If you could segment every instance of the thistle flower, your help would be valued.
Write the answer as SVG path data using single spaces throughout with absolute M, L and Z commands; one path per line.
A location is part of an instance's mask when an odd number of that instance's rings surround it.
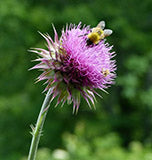
M 100 95 L 94 90 L 99 89 L 105 91 L 104 89 L 109 87 L 112 84 L 115 77 L 115 71 L 116 69 L 115 60 L 112 60 L 115 54 L 111 52 L 112 46 L 105 42 L 106 40 L 102 40 L 97 44 L 88 46 L 86 40 L 86 35 L 90 33 L 90 26 L 82 27 L 80 22 L 77 26 L 72 24 L 66 27 L 65 31 L 63 28 L 61 37 L 59 39 L 57 33 L 54 27 L 54 42 L 48 34 L 41 34 L 47 42 L 47 49 L 36 48 L 29 51 L 38 53 L 39 57 L 35 61 L 41 62 L 30 69 L 39 69 L 44 72 L 37 78 L 37 82 L 42 80 L 46 80 L 47 85 L 44 92 L 51 88 L 52 99 L 58 96 L 57 105 L 61 102 L 63 106 L 66 100 L 69 104 L 73 102 L 73 112 L 78 111 L 80 103 L 80 96 L 84 97 L 90 107 L 91 107 L 91 103 L 94 107 L 95 94 Z

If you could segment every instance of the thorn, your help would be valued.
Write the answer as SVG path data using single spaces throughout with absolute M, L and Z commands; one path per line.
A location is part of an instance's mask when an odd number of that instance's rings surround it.
M 31 124 L 30 127 L 32 130 L 33 133 L 35 130 L 35 128 L 33 124 Z

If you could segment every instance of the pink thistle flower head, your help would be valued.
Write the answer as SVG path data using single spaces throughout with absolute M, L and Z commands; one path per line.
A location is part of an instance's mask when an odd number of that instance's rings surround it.
M 51 89 L 52 99 L 58 96 L 57 104 L 62 103 L 62 106 L 66 101 L 70 104 L 73 101 L 73 112 L 78 111 L 80 103 L 80 96 L 84 97 L 90 107 L 91 107 L 91 103 L 94 107 L 95 94 L 99 95 L 94 89 L 99 89 L 105 91 L 105 88 L 107 88 L 112 84 L 115 77 L 115 71 L 116 69 L 115 60 L 112 60 L 115 54 L 111 52 L 112 46 L 109 46 L 105 39 L 101 39 L 97 44 L 92 43 L 91 46 L 87 44 L 88 39 L 87 35 L 91 33 L 90 26 L 82 27 L 80 22 L 77 26 L 72 24 L 70 26 L 66 26 L 66 30 L 62 30 L 62 34 L 59 39 L 57 33 L 53 25 L 55 35 L 54 36 L 54 42 L 48 34 L 41 34 L 47 42 L 47 49 L 37 48 L 29 50 L 36 53 L 40 56 L 34 61 L 39 61 L 39 64 L 35 65 L 32 69 L 38 69 L 42 70 L 42 74 L 37 78 L 37 81 L 45 80 L 47 85 L 44 91 Z

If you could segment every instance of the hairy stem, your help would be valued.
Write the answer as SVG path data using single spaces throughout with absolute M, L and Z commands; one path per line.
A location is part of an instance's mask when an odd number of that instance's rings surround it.
M 29 153 L 28 158 L 28 160 L 35 160 L 38 146 L 40 138 L 42 131 L 43 126 L 47 113 L 51 100 L 51 89 L 50 89 L 47 94 L 42 105 L 37 121 L 35 128 L 33 128 L 32 135 L 33 135 L 31 144 Z

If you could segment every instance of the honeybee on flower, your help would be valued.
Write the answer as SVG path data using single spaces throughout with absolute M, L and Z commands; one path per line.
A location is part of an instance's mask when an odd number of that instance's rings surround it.
M 104 21 L 100 21 L 98 25 L 95 27 L 91 29 L 91 31 L 87 36 L 87 41 L 86 41 L 88 46 L 93 44 L 97 44 L 103 39 L 106 37 L 111 35 L 113 31 L 110 29 L 104 29 L 105 27 L 105 22 Z

